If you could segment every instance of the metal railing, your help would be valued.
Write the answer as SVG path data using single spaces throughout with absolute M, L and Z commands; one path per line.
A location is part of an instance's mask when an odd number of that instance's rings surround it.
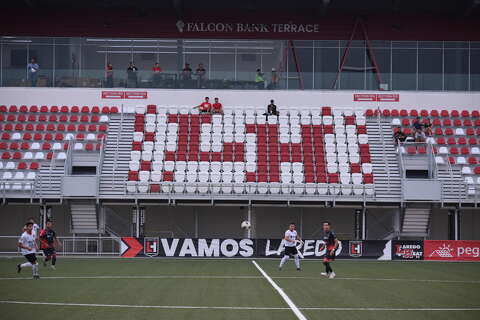
M 57 255 L 68 256 L 113 256 L 120 255 L 120 239 L 116 237 L 104 237 L 100 236 L 96 237 L 75 237 L 70 236 L 66 237 L 59 237 L 58 239 L 62 245 L 56 248 Z M 0 236 L 0 254 L 19 254 L 20 250 L 17 246 L 19 236 Z M 40 251 L 37 247 L 37 252 L 41 252 Z
M 388 180 L 387 189 L 389 193 L 391 189 L 391 182 L 390 165 L 388 159 L 388 157 L 386 157 L 386 153 L 385 138 L 383 132 L 383 125 L 381 121 L 381 115 L 380 108 L 378 108 L 377 123 L 382 143 L 382 158 L 385 164 L 386 171 L 387 175 L 387 182 Z

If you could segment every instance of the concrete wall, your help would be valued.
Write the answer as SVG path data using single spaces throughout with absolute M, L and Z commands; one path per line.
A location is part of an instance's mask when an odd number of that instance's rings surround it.
M 353 97 L 354 93 L 383 93 L 376 91 L 362 91 L 358 92 L 346 90 L 339 91 L 317 90 L 274 90 L 190 90 L 168 89 L 135 89 L 127 91 L 148 91 L 148 99 L 135 100 L 127 99 L 101 99 L 101 93 L 103 89 L 91 88 L 19 88 L 7 87 L 0 89 L 1 104 L 32 105 L 101 105 L 134 106 L 138 104 L 179 105 L 195 106 L 199 104 L 205 96 L 218 96 L 225 106 L 266 106 L 270 99 L 275 99 L 276 103 L 281 111 L 290 106 L 318 107 L 324 105 L 328 105 L 336 107 L 353 107 L 360 110 L 373 107 L 390 108 L 423 108 L 427 109 L 438 108 L 453 108 L 473 110 L 479 108 L 480 93 L 467 92 L 414 92 L 408 91 L 388 92 L 388 94 L 398 93 L 400 97 L 400 102 L 354 102 Z

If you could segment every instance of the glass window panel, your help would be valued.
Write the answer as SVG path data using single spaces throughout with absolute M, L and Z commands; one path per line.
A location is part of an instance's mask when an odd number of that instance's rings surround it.
M 417 42 L 415 41 L 392 41 L 392 47 L 395 48 L 405 48 L 416 49 L 417 47 Z
M 392 85 L 392 90 L 416 90 L 416 49 L 393 49 L 392 54 Z
M 436 49 L 419 49 L 418 66 L 418 90 L 442 90 L 442 50 Z
M 443 43 L 440 41 L 419 41 L 418 43 L 418 47 L 421 48 L 428 48 L 439 49 L 443 48 Z
M 297 72 L 297 68 L 295 62 L 293 51 L 289 49 L 289 70 L 289 82 L 288 89 L 301 89 L 300 76 L 303 80 L 304 89 L 313 89 L 313 80 L 312 76 L 313 68 L 313 49 L 301 48 L 297 48 L 296 51 L 298 66 L 299 64 L 300 74 Z
M 444 82 L 445 90 L 468 90 L 468 50 L 462 49 L 446 49 L 444 52 Z
M 76 87 L 80 72 L 81 46 L 75 38 L 68 39 L 71 43 L 67 45 L 66 41 L 62 41 L 62 44 L 55 44 L 55 86 L 64 87 Z
M 52 86 L 53 78 L 53 50 L 54 48 L 52 44 L 29 44 L 29 57 L 30 59 L 34 58 L 39 66 L 39 70 L 37 73 L 37 86 L 42 87 L 47 87 Z
M 480 91 L 480 50 L 478 49 L 474 49 L 470 51 L 470 64 L 471 62 L 470 71 L 470 90 L 475 91 Z
M 23 86 L 30 85 L 29 79 L 27 79 L 28 50 L 26 42 L 15 42 L 9 40 L 3 42 L 3 57 L 2 61 L 3 71 L 3 86 Z
M 113 64 L 113 72 L 114 86 L 125 87 L 126 71 L 128 64 L 132 59 L 131 52 L 131 43 L 122 42 L 122 44 L 117 44 L 112 42 L 94 41 L 88 41 L 88 39 L 81 47 L 81 55 L 80 64 L 81 68 L 79 73 L 78 86 L 83 87 L 101 87 L 105 79 L 105 66 L 107 61 Z
M 316 48 L 314 51 L 315 60 L 314 65 L 314 75 L 315 79 L 314 84 L 315 89 L 332 89 L 332 86 L 337 75 L 339 63 L 339 49 L 335 48 Z
M 343 70 L 340 75 L 338 86 L 339 89 L 364 89 L 365 75 L 365 48 L 355 48 L 351 47 L 349 51 L 348 57 L 346 59 Z M 342 54 L 344 49 L 346 48 L 342 48 Z
M 235 80 L 235 48 L 231 48 L 230 46 L 225 46 L 213 43 L 212 44 L 211 53 L 210 80 L 214 80 L 213 83 L 214 87 L 218 88 L 222 88 L 222 81 L 227 80 Z
M 337 40 L 316 40 L 314 41 L 314 45 L 315 47 L 324 48 L 338 48 L 339 44 L 339 41 Z
M 390 52 L 391 52 L 390 48 L 386 49 L 382 49 L 374 48 L 373 51 L 377 65 L 379 69 L 382 83 L 387 84 L 389 89 L 391 89 L 390 77 L 391 69 L 391 61 Z M 367 71 L 367 77 L 366 90 L 379 90 L 379 84 L 375 72 L 371 71 Z M 367 66 L 370 66 L 370 61 L 367 57 Z
M 444 48 L 461 48 L 468 49 L 469 47 L 469 43 L 465 41 L 446 41 L 448 42 L 444 42 Z

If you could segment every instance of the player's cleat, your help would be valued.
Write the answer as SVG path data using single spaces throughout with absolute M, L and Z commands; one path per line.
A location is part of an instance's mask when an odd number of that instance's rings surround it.
M 301 268 L 298 268 L 295 270 L 300 271 L 301 271 Z
M 51 265 L 51 269 L 56 270 L 56 267 L 53 265 Z
M 21 271 L 21 265 L 19 264 L 17 264 L 17 273 L 20 273 Z
M 278 270 L 281 271 L 282 271 L 282 267 L 278 267 Z
M 321 276 L 329 277 L 327 276 L 329 276 L 329 274 L 325 272 L 321 272 Z
M 40 279 L 39 275 L 35 275 L 34 274 L 33 279 L 36 280 Z
M 329 275 L 329 279 L 334 279 L 336 275 L 334 272 L 331 272 Z

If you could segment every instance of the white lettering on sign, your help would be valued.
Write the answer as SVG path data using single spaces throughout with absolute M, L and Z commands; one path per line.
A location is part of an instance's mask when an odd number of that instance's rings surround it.
M 179 32 L 214 32 L 221 33 L 225 32 L 250 33 L 267 33 L 271 32 L 276 33 L 318 33 L 320 28 L 318 24 L 297 24 L 293 23 L 277 24 L 251 23 L 237 23 L 195 22 L 189 22 L 185 23 L 180 20 L 175 23 Z

